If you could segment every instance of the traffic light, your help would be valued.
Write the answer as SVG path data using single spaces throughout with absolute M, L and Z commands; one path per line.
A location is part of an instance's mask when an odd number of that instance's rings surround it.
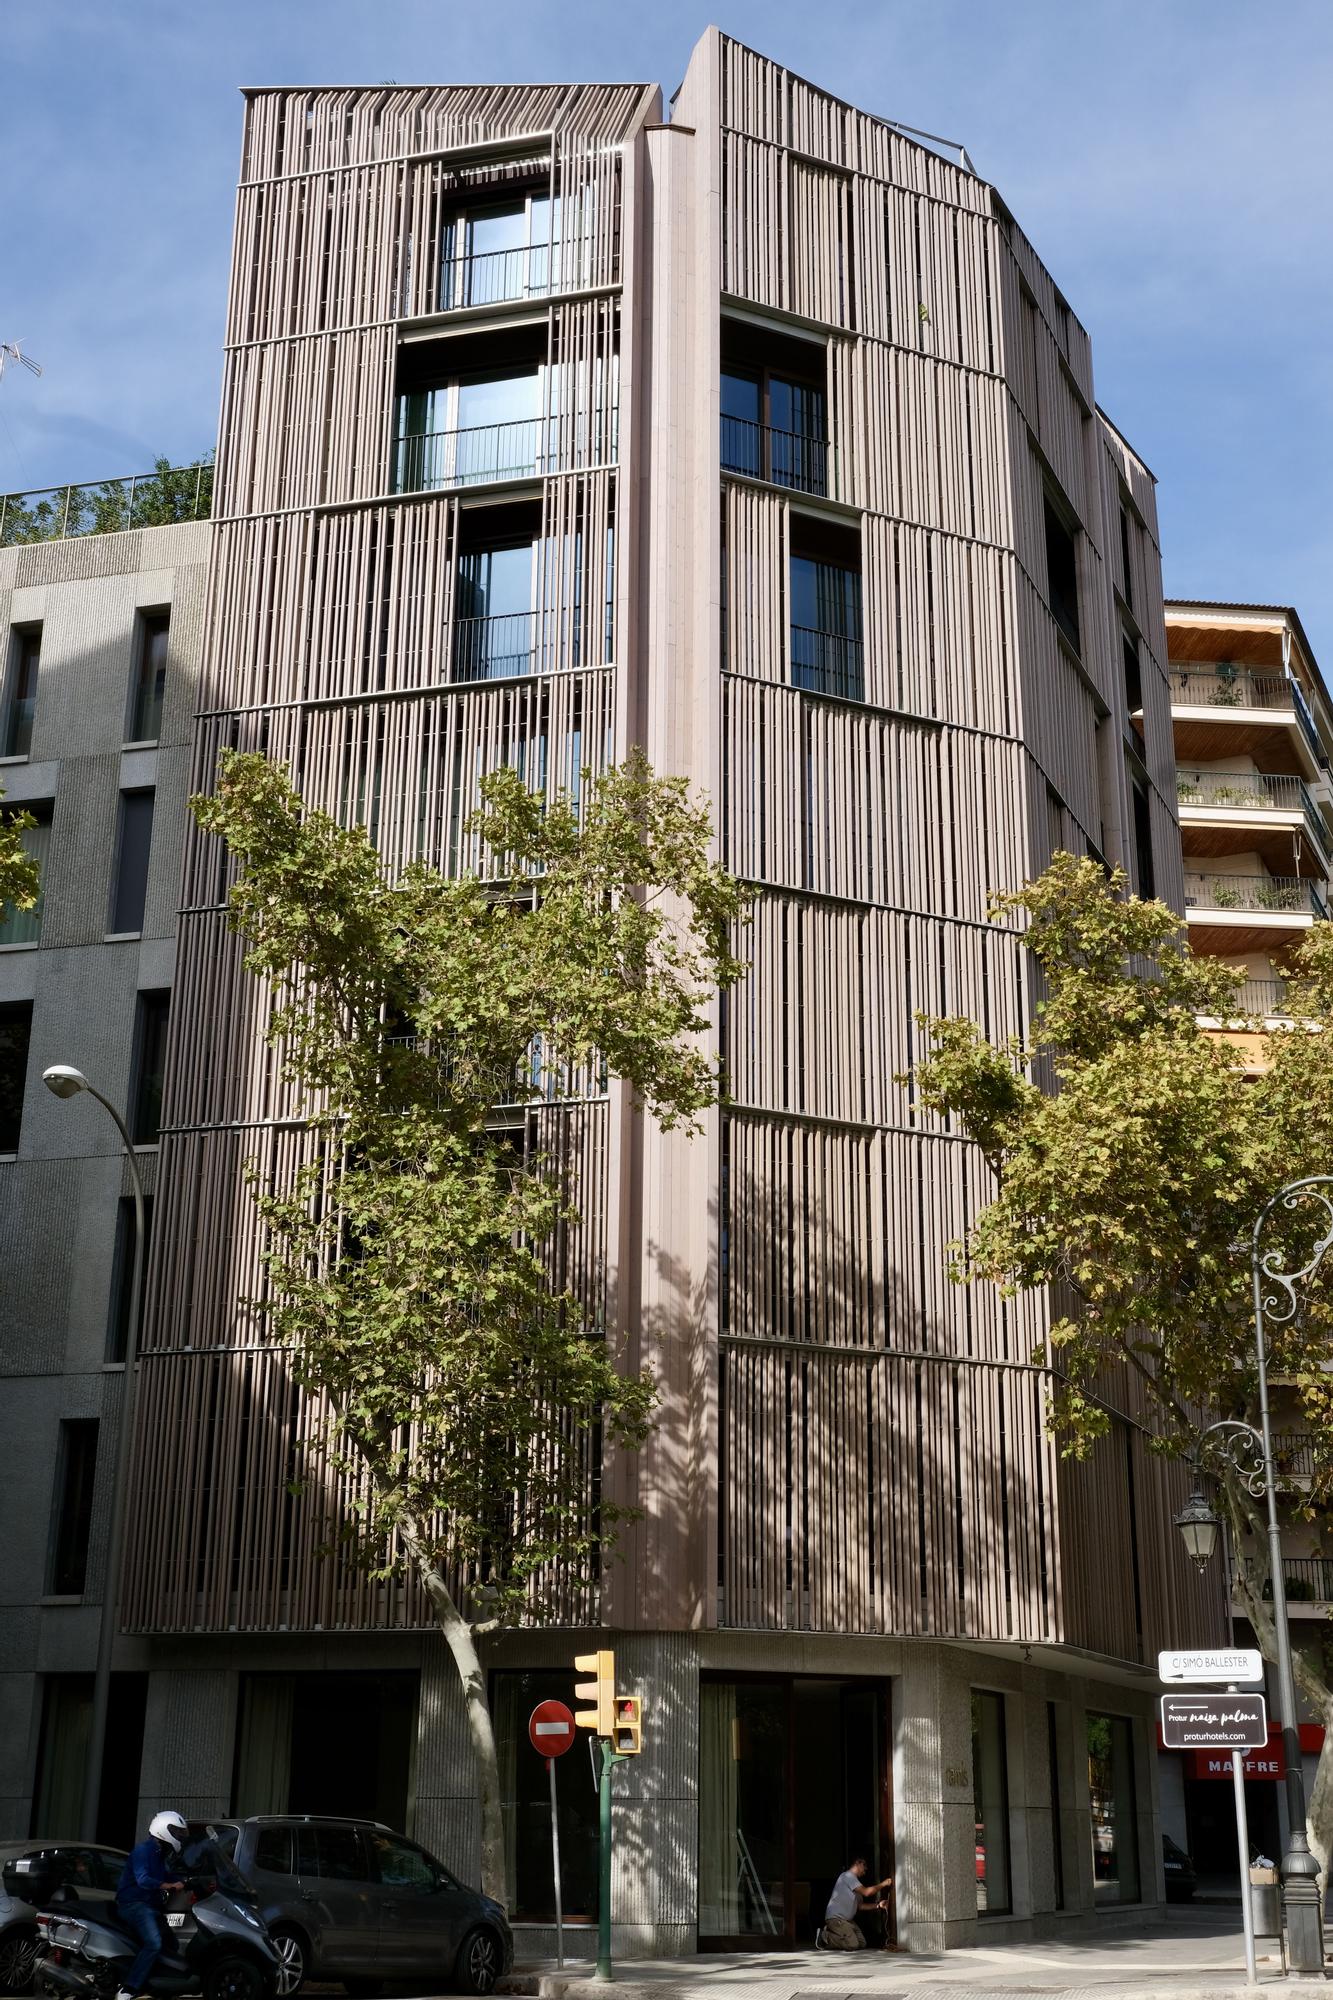
M 614 1730 L 613 1747 L 619 1755 L 635 1755 L 641 1751 L 641 1702 L 639 1697 L 624 1697 L 616 1696 L 614 1706 Z
M 596 1703 L 593 1709 L 576 1710 L 574 1718 L 576 1726 L 592 1730 L 600 1737 L 611 1738 L 614 1733 L 615 1700 L 614 1691 L 615 1664 L 612 1650 L 602 1650 L 588 1655 L 576 1656 L 574 1664 L 577 1671 L 594 1674 L 596 1679 L 575 1684 L 575 1699 Z

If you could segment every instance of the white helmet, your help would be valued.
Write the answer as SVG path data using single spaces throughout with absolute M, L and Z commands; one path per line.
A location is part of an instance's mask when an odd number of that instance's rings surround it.
M 183 1839 L 188 1831 L 187 1821 L 177 1812 L 169 1810 L 159 1813 L 152 1819 L 149 1829 L 150 1836 L 168 1845 L 176 1852 L 180 1852 Z

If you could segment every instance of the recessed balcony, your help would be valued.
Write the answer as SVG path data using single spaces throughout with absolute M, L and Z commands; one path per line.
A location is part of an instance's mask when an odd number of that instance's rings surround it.
M 1248 953 L 1267 953 L 1282 939 L 1292 938 L 1329 915 L 1322 896 L 1314 881 L 1305 877 L 1271 875 L 1253 871 L 1245 874 L 1185 874 L 1186 915 L 1192 950 L 1233 959 Z
M 1251 771 L 1181 769 L 1177 773 L 1177 792 L 1184 854 L 1223 858 L 1242 849 L 1256 853 L 1274 870 L 1293 865 L 1298 873 L 1328 876 L 1333 844 L 1316 802 L 1300 778 L 1287 774 Z M 1306 837 L 1311 852 L 1303 852 L 1302 835 Z
M 1201 762 L 1241 754 L 1263 754 L 1266 761 L 1297 769 L 1319 768 L 1321 754 L 1317 730 L 1309 703 L 1295 678 L 1283 673 L 1266 673 L 1222 665 L 1171 669 L 1169 676 L 1174 735 L 1179 756 Z
M 442 491 L 498 482 L 538 478 L 560 468 L 561 454 L 555 446 L 555 425 L 540 417 L 454 429 L 403 434 L 394 441 L 392 490 L 396 492 Z
M 824 436 L 788 431 L 724 413 L 721 420 L 721 469 L 811 495 L 827 498 L 835 489 L 833 446 Z

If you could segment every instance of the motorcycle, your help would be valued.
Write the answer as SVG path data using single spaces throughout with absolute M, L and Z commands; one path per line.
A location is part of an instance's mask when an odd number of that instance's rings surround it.
M 273 2000 L 282 1963 L 245 1885 L 219 1856 L 218 1876 L 194 1876 L 164 1900 L 165 1944 L 144 1989 L 155 2000 Z M 23 1857 L 11 1865 L 19 1893 L 37 1908 L 37 1949 L 33 1972 L 34 1991 L 50 2000 L 114 2000 L 140 1944 L 111 1904 L 85 1905 L 43 1857 Z

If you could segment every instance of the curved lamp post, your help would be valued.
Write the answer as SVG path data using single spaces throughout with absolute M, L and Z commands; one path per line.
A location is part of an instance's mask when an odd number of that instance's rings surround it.
M 1265 1317 L 1280 1324 L 1292 1321 L 1297 1310 L 1297 1287 L 1314 1274 L 1333 1242 L 1333 1175 L 1304 1177 L 1281 1188 L 1260 1210 L 1251 1238 L 1254 1325 L 1260 1428 L 1235 1419 L 1212 1424 L 1202 1433 L 1201 1448 L 1210 1437 L 1254 1498 L 1265 1497 L 1288 1817 L 1288 1838 L 1280 1869 L 1291 1968 L 1294 1973 L 1323 1977 L 1325 1972 L 1317 1861 L 1308 1846 L 1306 1811 L 1268 1393 Z M 1263 1231 L 1276 1208 L 1295 1211 L 1306 1196 L 1323 1205 L 1328 1222 L 1304 1265 L 1292 1273 L 1278 1269 L 1281 1250 L 1261 1251 Z M 1221 1524 L 1198 1489 L 1175 1520 L 1193 1560 L 1202 1569 L 1215 1550 Z
M 102 1768 L 106 1737 L 112 1655 L 117 1622 L 119 1576 L 136 1388 L 137 1345 L 145 1246 L 145 1214 L 142 1181 L 130 1134 L 117 1108 L 75 1068 L 60 1063 L 44 1070 L 43 1080 L 56 1097 L 67 1099 L 86 1092 L 104 1108 L 117 1128 L 129 1167 L 135 1206 L 135 1236 L 123 1391 L 116 1444 L 91 1718 L 81 1815 L 80 1838 L 96 1842 Z

